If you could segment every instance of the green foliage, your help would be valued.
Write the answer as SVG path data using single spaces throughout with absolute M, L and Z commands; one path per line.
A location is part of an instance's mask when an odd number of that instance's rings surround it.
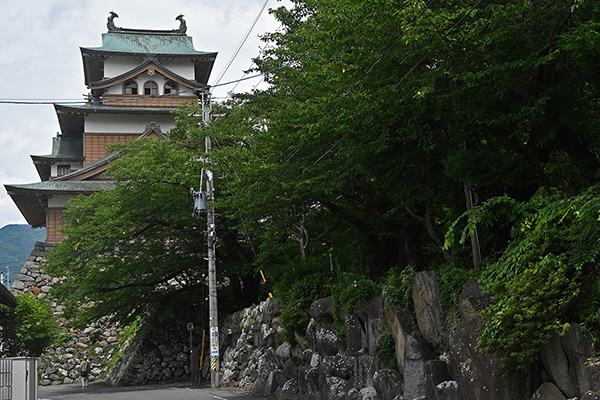
M 281 321 L 285 329 L 280 340 L 295 343 L 294 333 L 298 333 L 303 334 L 310 318 L 308 312 L 311 304 L 316 300 L 327 297 L 331 295 L 332 281 L 331 274 L 317 273 L 306 275 L 295 282 L 286 290 L 282 290 L 278 291 L 279 296 L 282 300 L 282 314 Z
M 335 283 L 333 287 L 333 292 L 334 310 L 337 305 L 341 305 L 341 310 L 345 316 L 353 313 L 354 308 L 358 301 L 362 299 L 369 300 L 381 293 L 381 288 L 373 282 L 362 275 L 351 273 L 341 273 L 336 276 Z
M 377 346 L 377 355 L 378 359 L 384 363 L 389 363 L 396 359 L 396 353 L 395 342 L 392 334 L 390 329 L 385 329 L 387 330 L 383 333 Z
M 391 302 L 403 305 L 408 305 L 412 304 L 412 282 L 414 274 L 414 269 L 411 265 L 402 269 L 395 267 L 390 269 L 384 279 L 382 280 L 381 285 Z
M 479 344 L 482 350 L 488 352 L 497 352 L 502 358 L 500 372 L 505 373 L 517 367 L 523 367 L 537 360 L 539 347 L 551 338 L 552 333 L 565 334 L 570 325 L 568 312 L 580 297 L 581 273 L 570 268 L 553 255 L 548 255 L 532 268 L 525 269 L 515 283 L 507 286 L 507 292 L 496 297 L 495 303 L 484 311 L 483 316 L 487 325 L 481 333 Z
M 369 300 L 381 293 L 381 288 L 363 275 L 352 273 L 340 273 L 336 275 L 332 289 L 333 303 L 334 325 L 340 333 L 344 333 L 345 329 L 343 320 L 340 320 L 340 317 L 349 315 L 353 313 L 356 305 L 360 300 Z
M 188 148 L 188 142 L 180 143 L 168 140 L 139 139 L 123 145 L 124 154 L 111 166 L 110 172 L 118 180 L 113 190 L 97 192 L 90 196 L 81 196 L 71 201 L 64 215 L 69 221 L 64 231 L 69 237 L 53 248 L 44 270 L 55 276 L 65 276 L 64 281 L 53 288 L 52 294 L 66 307 L 64 311 L 66 317 L 75 319 L 74 324 L 81 325 L 103 316 L 109 316 L 123 323 L 128 323 L 137 315 L 142 315 L 160 306 L 165 317 L 176 312 L 182 303 L 193 309 L 201 309 L 204 298 L 206 264 L 203 260 L 206 252 L 205 217 L 194 218 L 189 188 L 199 188 L 201 163 L 188 161 L 199 151 Z M 237 242 L 237 230 L 231 231 L 226 221 L 219 220 L 218 234 L 224 238 L 220 242 L 220 280 L 233 269 L 241 276 L 253 272 L 252 265 L 239 259 L 247 257 L 248 245 Z M 222 305 L 225 310 L 229 303 L 224 301 Z M 233 303 L 245 305 L 244 301 L 235 301 Z M 249 280 L 246 288 L 251 289 Z
M 594 337 L 598 337 L 600 329 L 597 319 L 598 299 L 600 280 L 597 269 L 600 249 L 600 227 L 597 223 L 600 215 L 599 187 L 593 187 L 581 194 L 571 197 L 539 191 L 528 203 L 495 200 L 474 210 L 478 221 L 489 220 L 488 210 L 495 210 L 496 204 L 512 204 L 511 220 L 513 224 L 511 243 L 499 259 L 485 269 L 479 279 L 487 291 L 494 293 L 494 302 L 482 315 L 486 324 L 480 336 L 480 346 L 485 351 L 498 353 L 501 358 L 501 371 L 505 373 L 515 368 L 524 367 L 537 359 L 539 346 L 547 341 L 553 332 L 564 333 L 571 323 L 579 323 L 585 326 Z
M 13 311 L 3 307 L 0 314 L 2 330 L 1 331 L 1 336 L 4 347 L 3 351 L 6 356 L 40 356 L 47 347 L 54 344 L 59 337 L 60 330 L 58 322 L 53 315 L 51 306 L 45 299 L 37 299 L 32 294 L 28 293 L 17 297 L 17 304 Z
M 460 268 L 451 266 L 447 266 L 439 271 L 441 296 L 441 305 L 443 309 L 458 312 L 458 308 L 461 294 L 465 284 L 468 279 L 475 276 L 474 270 L 470 269 Z
M 562 331 L 570 322 L 579 322 L 597 333 L 592 311 L 598 304 L 599 210 L 595 185 L 599 177 L 600 119 L 599 36 L 600 7 L 597 1 L 492 2 L 470 5 L 464 2 L 293 0 L 291 7 L 272 11 L 282 28 L 264 37 L 268 45 L 255 64 L 270 86 L 219 105 L 215 113 L 228 115 L 199 130 L 194 107 L 182 107 L 177 113 L 177 124 L 168 141 L 133 141 L 111 171 L 118 180 L 116 189 L 73 201 L 66 213 L 68 239 L 51 253 L 48 271 L 68 279 L 55 293 L 67 304 L 67 314 L 83 321 L 107 314 L 127 321 L 159 305 L 198 308 L 203 286 L 204 221 L 190 217 L 189 188 L 198 186 L 201 167 L 211 167 L 218 181 L 219 272 L 227 277 L 251 276 L 258 265 L 268 273 L 284 303 L 288 333 L 302 330 L 311 301 L 335 293 L 337 303 L 350 310 L 352 304 L 377 292 L 373 282 L 397 266 L 385 279 L 386 290 L 399 301 L 408 297 L 411 265 L 418 270 L 434 266 L 440 271 L 445 306 L 453 307 L 471 261 L 466 239 L 477 229 L 486 266 L 478 280 L 495 295 L 496 304 L 484 314 L 487 324 L 481 340 L 486 350 L 500 353 L 506 370 L 532 361 L 534 350 L 553 331 Z M 210 163 L 188 162 L 203 152 L 203 139 L 208 135 L 215 140 Z M 482 204 L 465 214 L 465 190 L 472 188 Z M 330 280 L 330 255 L 336 270 L 357 273 Z M 256 295 L 237 297 L 254 302 Z

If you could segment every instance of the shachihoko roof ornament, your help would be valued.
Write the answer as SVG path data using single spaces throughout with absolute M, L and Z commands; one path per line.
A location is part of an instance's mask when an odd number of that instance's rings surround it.
M 146 33 L 151 32 L 146 30 L 132 29 L 117 27 L 114 22 L 114 19 L 119 17 L 118 14 L 113 11 L 110 11 L 107 23 L 108 32 L 138 33 Z M 180 22 L 179 28 L 168 31 L 152 31 L 153 33 L 168 34 L 172 34 L 185 35 L 187 30 L 186 22 L 183 17 L 185 15 L 181 14 L 174 18 Z

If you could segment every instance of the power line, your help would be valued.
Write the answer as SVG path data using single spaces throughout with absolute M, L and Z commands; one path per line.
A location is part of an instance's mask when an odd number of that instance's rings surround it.
M 265 0 L 265 1 L 262 7 L 251 25 L 246 32 L 243 38 L 239 44 L 231 57 L 228 61 L 226 65 L 221 73 L 216 80 L 216 84 L 218 84 L 231 65 L 248 38 L 251 32 L 254 28 L 260 17 L 267 5 L 269 0 Z
M 384 58 L 404 35 L 404 32 L 401 32 L 384 51 L 365 73 L 360 77 L 358 81 L 351 85 L 348 91 L 340 96 L 328 113 L 327 115 L 332 115 L 337 109 L 339 104 L 344 98 L 353 93 L 355 87 L 363 81 L 365 77 L 371 73 L 376 65 L 381 62 Z M 319 162 L 354 130 L 358 125 L 361 119 L 359 119 L 350 130 L 339 140 L 313 163 L 312 166 Z M 300 150 L 303 143 L 310 139 L 306 136 L 298 145 L 296 148 L 289 153 L 282 165 L 285 166 Z M 429 1 L 425 6 L 410 22 L 411 24 L 418 20 L 431 5 L 433 4 L 434 0 Z M 305 171 L 302 171 L 300 175 L 295 179 L 297 180 L 303 175 Z
M 458 25 L 462 23 L 481 2 L 483 0 L 479 0 L 476 4 L 471 7 L 463 16 L 459 21 L 458 21 L 432 46 L 410 70 L 394 85 L 393 89 L 396 89 L 416 68 L 428 57 L 430 53 L 450 35 Z

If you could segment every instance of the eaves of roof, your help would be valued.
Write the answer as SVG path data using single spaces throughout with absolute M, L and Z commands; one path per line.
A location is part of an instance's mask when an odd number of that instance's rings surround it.
M 76 181 L 81 182 L 77 178 L 87 175 L 90 172 L 94 170 L 104 166 L 117 159 L 125 150 L 117 150 L 94 162 L 85 167 L 54 179 L 53 181 Z
M 175 107 L 150 107 L 128 106 L 116 106 L 106 105 L 102 103 L 97 104 L 91 103 L 93 104 L 75 105 L 55 104 L 55 109 L 57 113 L 62 112 L 71 112 L 80 114 L 93 113 L 129 114 L 170 114 L 171 111 L 175 110 Z M 130 100 L 129 98 L 124 100 Z
M 47 181 L 27 184 L 9 185 L 4 185 L 8 193 L 10 193 L 61 194 L 81 194 L 92 193 L 101 190 L 107 190 L 115 188 L 115 183 L 113 180 L 81 181 L 60 181 L 55 179 Z

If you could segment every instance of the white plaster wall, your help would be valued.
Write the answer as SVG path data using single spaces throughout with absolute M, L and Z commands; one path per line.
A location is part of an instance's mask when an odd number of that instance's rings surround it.
M 51 208 L 59 208 L 64 207 L 66 203 L 69 199 L 73 198 L 73 196 L 63 195 L 54 195 L 48 198 L 48 207 Z
M 187 79 L 192 80 L 194 79 L 194 66 L 193 62 L 185 60 L 169 60 L 159 59 L 159 63 L 161 64 L 171 71 Z
M 107 115 L 101 114 L 99 115 L 90 115 L 85 118 L 85 124 L 84 129 L 86 133 L 137 133 L 142 134 L 147 126 L 152 122 L 154 122 L 159 125 L 164 134 L 175 126 L 173 117 L 169 115 Z
M 123 58 L 112 56 L 108 56 L 104 63 L 104 74 L 105 78 L 111 78 L 122 74 L 140 65 L 143 61 L 143 57 L 129 57 Z
M 108 56 L 104 64 L 104 72 L 105 78 L 111 78 L 122 74 L 135 68 L 144 62 L 144 57 L 128 57 L 120 58 L 112 56 Z M 192 80 L 194 79 L 194 65 L 192 61 L 186 60 L 174 60 L 158 59 L 159 63 L 171 71 L 185 78 Z

